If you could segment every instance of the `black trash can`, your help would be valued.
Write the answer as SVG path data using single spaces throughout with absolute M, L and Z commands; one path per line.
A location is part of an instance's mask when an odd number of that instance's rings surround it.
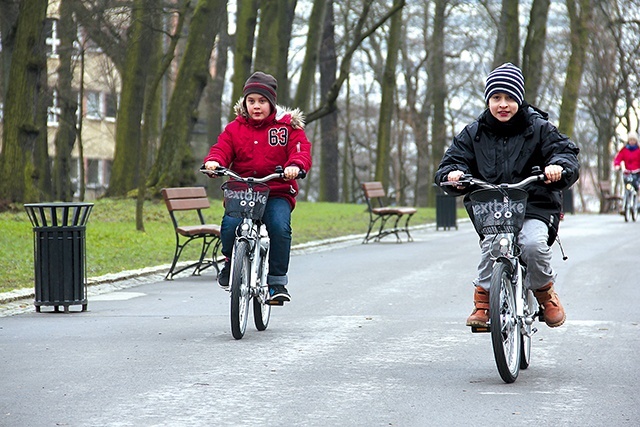
M 40 312 L 40 306 L 54 306 L 54 311 L 58 312 L 62 306 L 65 312 L 69 312 L 69 306 L 76 305 L 82 305 L 82 312 L 87 310 L 86 287 L 86 247 L 85 238 L 86 224 L 93 206 L 93 203 L 35 203 L 24 205 L 33 226 L 34 236 L 35 284 L 35 303 L 36 311 Z
M 447 195 L 448 194 L 442 193 L 436 194 L 436 231 L 440 228 L 445 229 L 449 229 L 453 227 L 457 228 L 456 197 Z
M 564 213 L 568 213 L 575 214 L 574 201 L 573 194 L 573 190 L 574 189 L 570 188 L 565 190 L 562 193 L 562 201 L 563 211 Z

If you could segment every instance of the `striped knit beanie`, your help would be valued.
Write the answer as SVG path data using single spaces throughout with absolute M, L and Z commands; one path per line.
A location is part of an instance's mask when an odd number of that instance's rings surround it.
M 277 102 L 277 80 L 272 76 L 259 71 L 252 74 L 247 80 L 243 89 L 243 95 L 245 98 L 248 94 L 255 93 L 262 95 L 270 102 L 273 111 L 275 111 Z
M 510 63 L 505 63 L 495 69 L 487 76 L 484 97 L 486 103 L 488 104 L 491 97 L 495 94 L 501 92 L 507 94 L 521 106 L 523 102 L 525 93 L 524 86 L 524 79 L 521 69 Z

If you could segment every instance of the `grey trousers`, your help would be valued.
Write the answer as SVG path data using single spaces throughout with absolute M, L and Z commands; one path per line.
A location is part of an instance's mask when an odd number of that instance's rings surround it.
M 527 274 L 524 284 L 526 288 L 533 290 L 540 289 L 550 282 L 555 282 L 556 275 L 551 266 L 552 255 L 552 251 L 551 247 L 547 245 L 548 235 L 548 226 L 543 222 L 536 219 L 525 219 L 523 227 L 518 236 L 518 243 L 522 250 L 521 258 L 527 266 Z M 480 244 L 481 248 L 481 258 L 478 268 L 478 276 L 473 282 L 474 286 L 479 286 L 486 290 L 490 289 L 490 281 L 493 265 L 490 252 L 495 235 L 489 235 L 484 238 Z

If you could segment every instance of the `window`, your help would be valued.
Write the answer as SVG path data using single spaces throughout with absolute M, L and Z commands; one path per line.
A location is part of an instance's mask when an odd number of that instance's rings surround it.
M 101 96 L 100 92 L 90 91 L 86 91 L 86 118 L 99 119 L 101 118 Z
M 106 107 L 105 115 L 107 119 L 114 119 L 116 118 L 117 108 L 117 100 L 115 96 L 111 94 L 107 93 L 105 96 L 105 109 Z
M 46 19 L 45 24 L 45 36 L 46 52 L 48 56 L 57 56 L 58 54 L 57 50 L 61 43 L 57 33 L 57 29 L 58 19 Z

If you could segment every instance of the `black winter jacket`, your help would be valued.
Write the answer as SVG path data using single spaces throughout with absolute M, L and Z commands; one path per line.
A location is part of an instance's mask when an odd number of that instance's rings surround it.
M 493 124 L 488 109 L 456 136 L 444 156 L 435 175 L 436 185 L 446 180 L 449 172 L 459 170 L 491 183 L 515 183 L 521 181 L 531 175 L 532 168 L 536 166 L 543 170 L 548 165 L 559 165 L 570 172 L 559 181 L 547 185 L 542 182 L 534 183 L 527 188 L 528 196 L 526 217 L 540 219 L 549 225 L 549 244 L 553 243 L 557 234 L 562 206 L 562 190 L 568 188 L 576 182 L 579 176 L 578 147 L 566 136 L 560 133 L 555 126 L 548 121 L 548 114 L 531 106 L 524 104 L 520 112 L 520 130 L 516 132 L 499 133 Z M 477 188 L 458 190 L 453 187 L 446 187 L 447 192 L 456 195 L 466 194 L 464 203 L 468 212 L 472 217 L 468 193 Z

